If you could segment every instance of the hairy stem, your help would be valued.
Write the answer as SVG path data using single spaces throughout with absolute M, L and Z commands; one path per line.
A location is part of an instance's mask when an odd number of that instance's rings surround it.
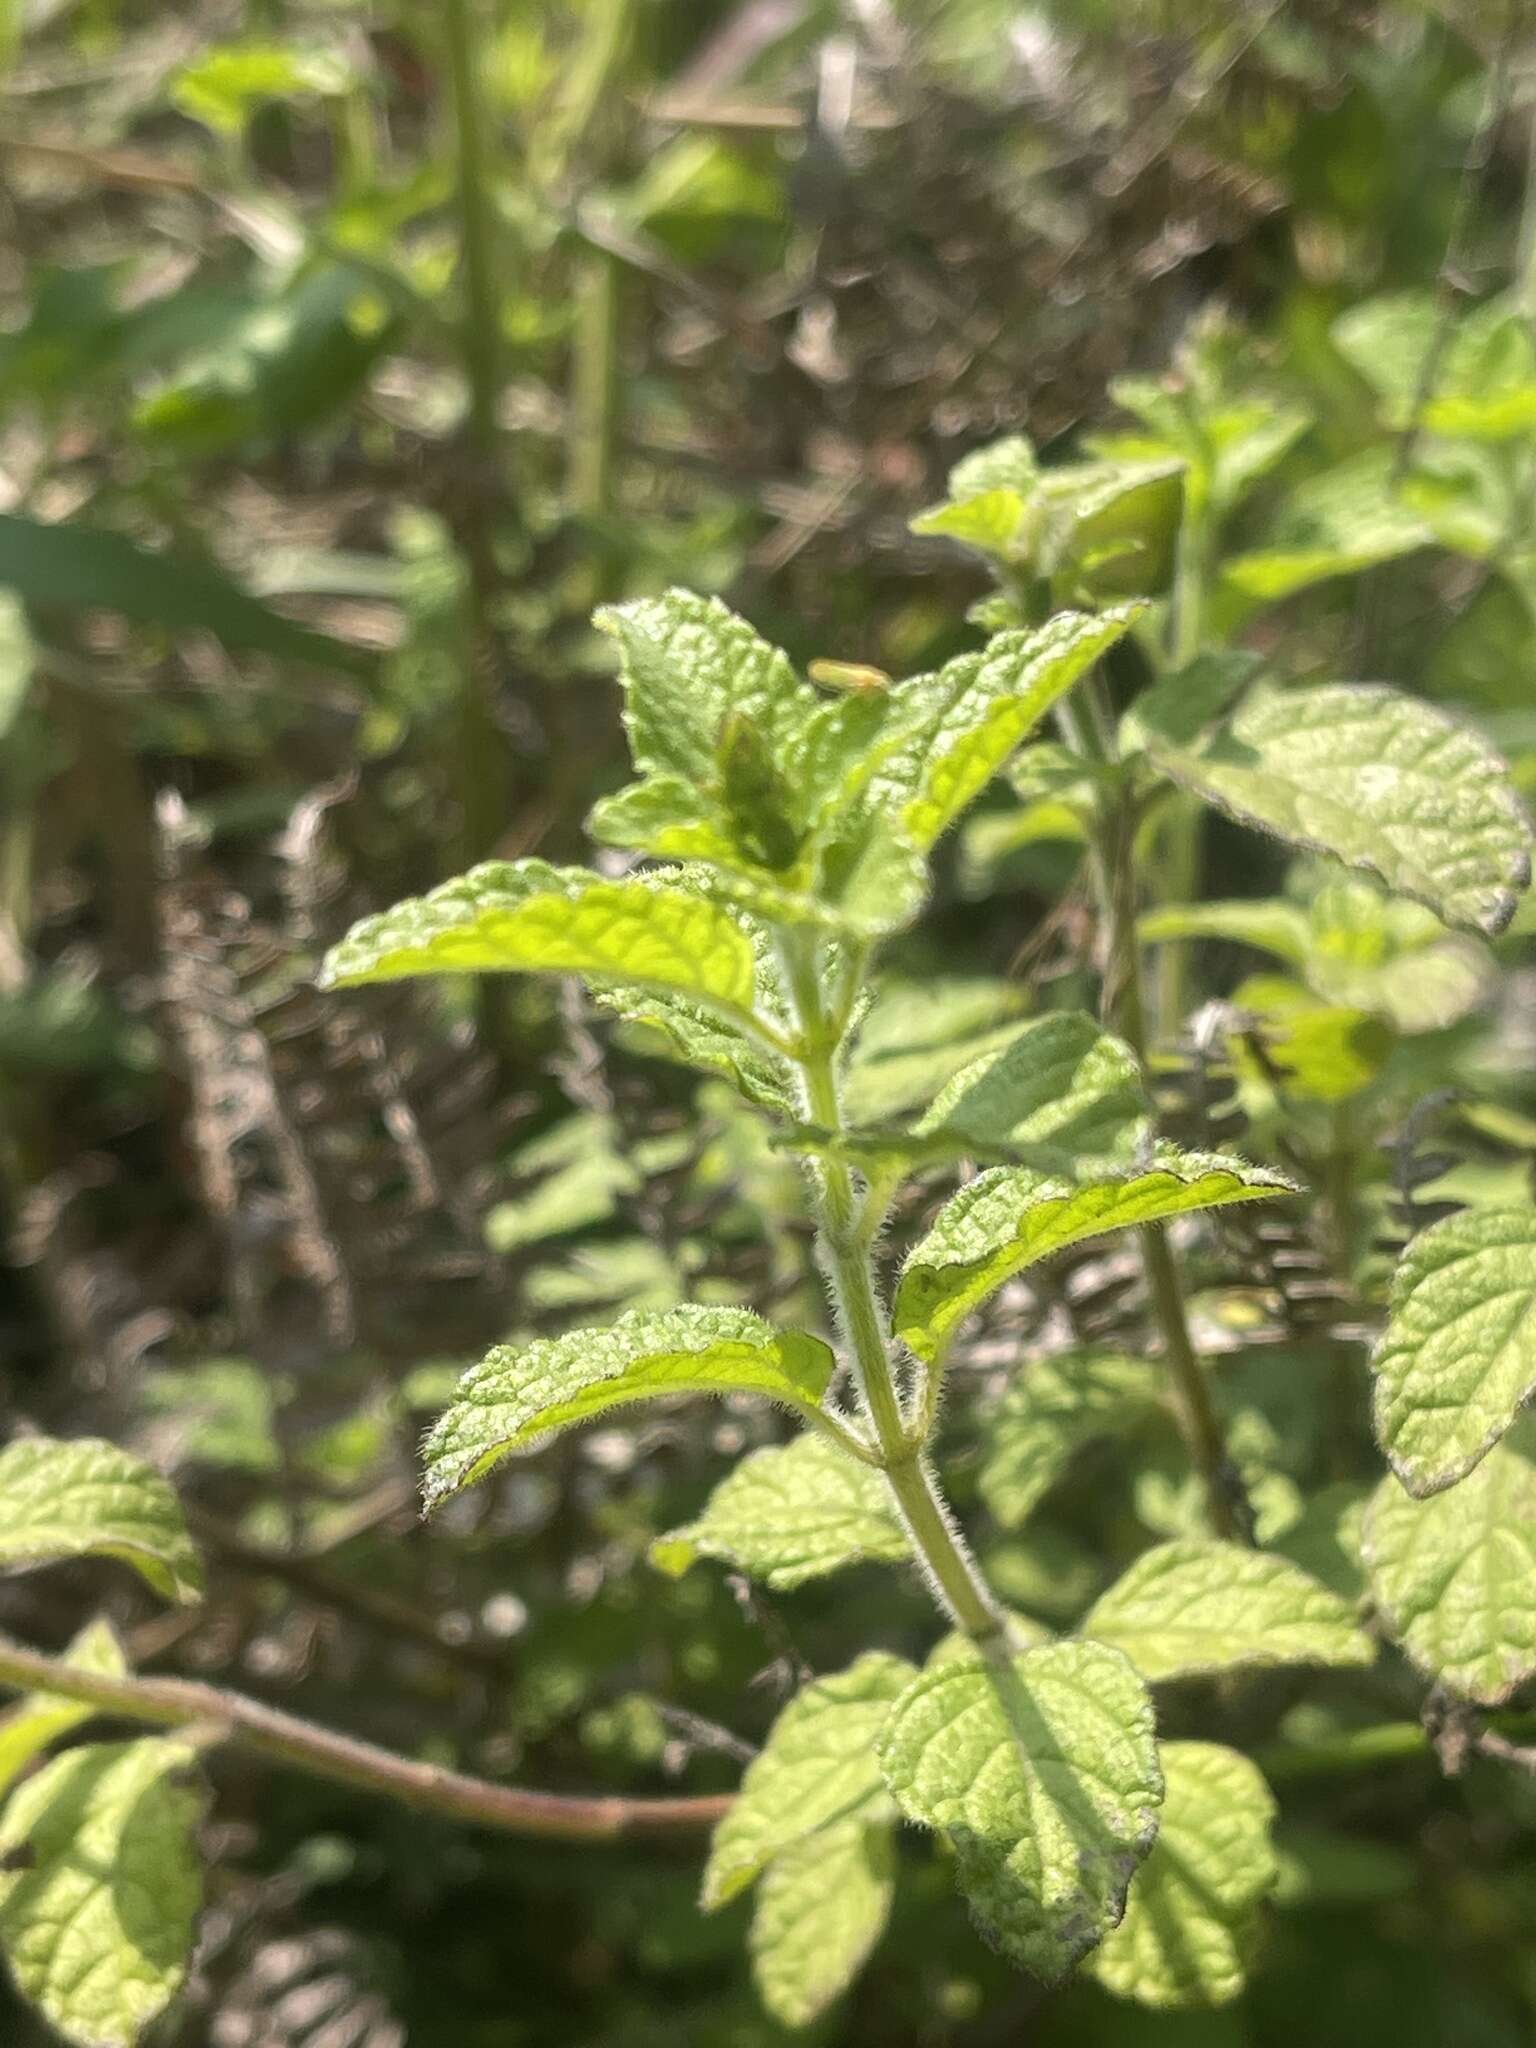
M 326 1780 L 381 1794 L 409 1808 L 527 1837 L 572 1842 L 606 1842 L 693 1834 L 716 1824 L 731 1802 L 729 1795 L 665 1798 L 563 1795 L 510 1787 L 411 1759 L 207 1684 L 176 1679 L 121 1677 L 78 1669 L 0 1637 L 0 1686 L 71 1699 L 108 1714 L 155 1727 L 206 1729 L 268 1759 Z
M 810 1167 L 822 1254 L 832 1287 L 835 1309 L 861 1395 L 879 1444 L 880 1462 L 915 1551 L 942 1606 L 966 1635 L 981 1646 L 1000 1646 L 1006 1638 L 1006 1622 L 941 1497 L 920 1436 L 908 1430 L 892 1369 L 885 1313 L 876 1292 L 852 1174 L 843 1162 L 829 1158 Z M 807 1115 L 820 1127 L 833 1133 L 842 1128 L 832 1041 L 829 1037 L 814 955 L 791 947 L 786 949 L 792 992 L 804 1040 L 800 1063 Z

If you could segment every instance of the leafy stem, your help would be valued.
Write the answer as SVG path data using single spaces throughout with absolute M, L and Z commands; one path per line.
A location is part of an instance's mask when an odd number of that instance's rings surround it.
M 808 1166 L 823 1262 L 830 1284 L 836 1318 L 850 1357 L 859 1394 L 874 1430 L 881 1464 L 912 1544 L 941 1605 L 963 1631 L 980 1645 L 1000 1645 L 1006 1638 L 1006 1621 L 942 1498 L 925 1452 L 933 1417 L 925 1402 L 919 1430 L 909 1428 L 892 1369 L 886 1314 L 875 1285 L 869 1243 L 851 1170 L 842 1159 L 827 1157 Z M 802 1035 L 800 1070 L 806 1115 L 820 1127 L 836 1134 L 843 1129 L 835 1063 L 836 1047 L 823 1006 L 816 946 L 792 934 L 785 942 L 783 956 Z

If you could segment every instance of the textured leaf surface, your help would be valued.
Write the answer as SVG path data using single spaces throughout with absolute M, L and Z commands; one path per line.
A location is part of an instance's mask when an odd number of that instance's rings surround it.
M 1017 983 L 982 979 L 941 979 L 920 984 L 891 983 L 883 987 L 858 1033 L 843 1093 L 845 1113 L 855 1124 L 877 1123 L 932 1100 L 948 1080 L 967 1063 L 1007 1042 L 1015 1032 L 1028 996 Z
M 786 2026 L 808 2025 L 851 1985 L 886 1926 L 895 1887 L 895 1849 L 890 1823 L 853 1815 L 788 1848 L 768 1866 L 759 1888 L 749 1942 L 754 1980 L 767 2010 Z
M 627 1314 L 605 1329 L 580 1331 L 521 1347 L 497 1346 L 460 1381 L 456 1397 L 426 1440 L 424 1498 L 428 1508 L 484 1475 L 507 1454 L 621 1405 L 671 1395 L 745 1393 L 762 1395 L 806 1414 L 818 1409 L 836 1361 L 820 1338 L 792 1330 L 776 1329 L 746 1310 L 689 1305 L 661 1312 Z
M 102 1440 L 23 1439 L 0 1451 L 0 1566 L 19 1566 L 90 1555 L 117 1557 L 133 1566 L 158 1593 L 185 1604 L 202 1597 L 202 1570 L 174 1493 L 165 1480 L 142 1460 Z
M 1366 1509 L 1362 1545 L 1372 1593 L 1389 1627 L 1418 1667 L 1456 1692 L 1486 1705 L 1500 1704 L 1536 1669 L 1536 1427 L 1524 1419 L 1453 1489 L 1415 1500 L 1393 1475 L 1383 1480 Z
M 1090 1157 L 1131 1156 L 1150 1133 L 1151 1113 L 1135 1057 L 1125 1043 L 1102 1032 L 1089 1016 L 1071 1012 L 1052 1014 L 1026 1023 L 1008 1043 L 984 1053 L 949 1080 L 915 1128 L 923 1136 L 943 1134 L 974 1141 L 986 1151 L 1013 1146 L 1039 1154 L 1060 1153 L 1063 1166 Z
M 0 1820 L 0 1855 L 25 1864 L 0 1873 L 0 1941 L 19 1987 L 67 2040 L 84 2048 L 131 2048 L 182 1985 L 190 1955 L 201 1884 L 191 1836 L 203 1804 L 197 1792 L 173 1781 L 196 1754 L 182 1741 L 155 1739 L 77 1748 L 56 1759 L 14 1793 Z
M 1157 2008 L 1220 2006 L 1238 1996 L 1245 1982 L 1244 1962 L 1257 1906 L 1277 1882 L 1278 1866 L 1270 1839 L 1276 1804 L 1260 1772 L 1247 1758 L 1228 1748 L 1198 1741 L 1161 1744 L 1159 1755 L 1167 1787 L 1156 1841 L 1133 1882 L 1124 1915 L 1089 1961 L 1090 1972 L 1112 1993 Z
M 1058 1981 L 1119 1919 L 1132 1874 L 1152 1844 L 1163 1787 L 1156 1754 L 1151 1703 L 1138 1676 L 1122 1656 L 1100 1643 L 1042 1644 L 999 1668 L 969 1650 L 932 1663 L 897 1700 L 880 1740 L 881 1761 L 892 1793 L 909 1819 L 946 1832 L 956 1850 L 959 1884 L 983 1933 L 1007 1954 L 1048 1981 Z
M 1138 922 L 1142 938 L 1153 941 L 1205 937 L 1229 939 L 1273 953 L 1298 969 L 1313 992 L 1326 1001 L 1385 1016 L 1399 1031 L 1411 1033 L 1441 1028 L 1460 1019 L 1488 993 L 1493 976 L 1490 956 L 1478 940 L 1452 933 L 1423 905 L 1387 896 L 1362 878 L 1349 877 L 1319 889 L 1311 904 L 1248 900 L 1172 906 L 1149 913 Z
M 879 811 L 897 814 L 904 834 L 919 848 L 928 849 L 985 786 L 1043 716 L 1129 628 L 1138 610 L 1128 605 L 1097 615 L 1063 612 L 1035 631 L 1011 630 L 997 635 L 980 653 L 960 657 L 933 674 L 909 679 L 892 690 L 887 732 L 893 735 L 869 789 Z
M 1227 559 L 1222 568 L 1223 581 L 1234 591 L 1261 601 L 1277 601 L 1322 580 L 1353 573 L 1428 545 L 1434 538 L 1433 528 L 1405 501 L 1395 474 L 1396 449 L 1378 446 L 1306 481 L 1292 494 L 1276 524 L 1270 546 Z
M 776 1060 L 728 1021 L 674 994 L 619 985 L 596 987 L 595 999 L 644 1032 L 664 1057 L 715 1074 L 729 1081 L 748 1100 L 764 1108 L 787 1112 L 794 1101 L 789 1083 Z
M 1194 1154 L 1163 1146 L 1145 1170 L 1131 1168 L 1079 1182 L 1022 1168 L 996 1168 L 982 1174 L 954 1195 L 906 1261 L 897 1292 L 894 1319 L 897 1333 L 920 1356 L 931 1359 L 961 1320 L 1013 1275 L 1055 1251 L 1107 1232 L 1192 1211 L 1295 1192 L 1290 1182 L 1270 1170 L 1220 1155 Z
M 721 726 L 733 711 L 750 717 L 776 749 L 821 706 L 817 693 L 796 675 L 787 657 L 718 600 L 675 588 L 664 595 L 601 610 L 593 622 L 619 642 L 626 722 L 634 763 L 643 771 L 672 775 L 699 786 L 708 782 L 715 772 L 715 749 Z
M 778 1715 L 762 1750 L 743 1775 L 739 1794 L 716 1830 L 702 1885 L 702 1907 L 712 1911 L 752 1884 L 767 1864 L 795 1844 L 845 1819 L 878 1817 L 889 1810 L 875 1744 L 894 1702 L 915 1674 L 906 1660 L 880 1652 L 868 1652 L 841 1673 L 812 1681 Z
M 1370 1641 L 1356 1625 L 1352 1606 L 1283 1557 L 1224 1542 L 1180 1538 L 1143 1553 L 1081 1621 L 1082 1634 L 1117 1646 L 1150 1682 L 1246 1666 L 1308 1663 L 1345 1666 L 1370 1664 L 1375 1653 Z
M 609 881 L 589 871 L 530 861 L 485 863 L 428 893 L 361 921 L 327 957 L 321 976 L 323 987 L 347 987 L 420 975 L 506 971 L 570 973 L 675 992 L 711 1007 L 743 1014 L 751 1010 L 756 980 L 753 949 L 747 933 L 727 911 L 693 889 L 647 878 Z
M 1020 1527 L 1081 1447 L 1128 1426 L 1158 1408 L 1158 1370 L 1150 1361 L 1103 1349 L 1081 1349 L 1032 1359 L 1021 1367 L 987 1427 L 985 1456 L 979 1476 L 980 1491 L 991 1514 L 1005 1528 Z
M 882 1472 L 851 1457 L 825 1436 L 808 1432 L 785 1446 L 766 1446 L 746 1456 L 713 1492 L 701 1518 L 656 1540 L 651 1557 L 664 1571 L 681 1572 L 701 1555 L 731 1563 L 776 1591 L 788 1591 L 806 1581 L 862 1561 L 903 1562 L 911 1553 Z
M 1536 1208 L 1516 1207 L 1468 1210 L 1433 1224 L 1409 1242 L 1394 1273 L 1387 1325 L 1373 1358 L 1375 1377 L 1374 1412 L 1378 1437 L 1402 1483 L 1415 1495 L 1431 1494 L 1462 1479 L 1501 1437 L 1536 1390 Z
M 26 1695 L 0 1722 L 0 1796 L 8 1789 L 25 1766 L 60 1737 L 91 1719 L 95 1709 L 86 1704 L 45 1693 Z M 64 1650 L 62 1661 L 71 1668 L 114 1676 L 124 1675 L 127 1667 L 120 1644 L 109 1623 L 98 1620 L 87 1625 Z
M 1433 708 L 1387 688 L 1338 683 L 1294 692 L 1256 691 L 1225 729 L 1195 749 L 1152 744 L 1154 759 L 1174 778 L 1241 820 L 1379 875 L 1391 888 L 1425 903 L 1447 922 L 1497 933 L 1506 926 L 1530 877 L 1531 828 L 1502 760 L 1480 737 Z

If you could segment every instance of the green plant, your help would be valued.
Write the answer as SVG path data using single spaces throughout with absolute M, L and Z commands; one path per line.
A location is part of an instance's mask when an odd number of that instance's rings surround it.
M 1273 1884 L 1272 1796 L 1256 1761 L 1228 1742 L 1159 1738 L 1152 1688 L 1215 1677 L 1218 1721 L 1264 1667 L 1364 1672 L 1377 1656 L 1349 1575 L 1264 1546 L 1266 1495 L 1192 1334 L 1187 1266 L 1207 1218 L 1297 1196 L 1294 1175 L 1159 1135 L 1157 1051 L 1142 1002 L 1139 847 L 1172 786 L 1270 834 L 1371 873 L 1390 895 L 1335 879 L 1304 903 L 1157 910 L 1142 937 L 1237 929 L 1371 1012 L 1423 994 L 1380 977 L 1460 930 L 1497 934 L 1529 878 L 1529 827 L 1497 755 L 1441 711 L 1380 686 L 1254 683 L 1251 662 L 1201 644 L 1214 521 L 1295 436 L 1293 422 L 1163 409 L 1144 395 L 1140 409 L 1176 451 L 1125 449 L 1052 473 L 1017 441 L 971 459 L 926 527 L 982 545 L 1001 573 L 987 644 L 928 674 L 824 694 L 720 602 L 675 592 L 599 614 L 619 648 L 634 782 L 596 806 L 594 836 L 654 864 L 620 872 L 495 861 L 357 926 L 325 963 L 327 986 L 501 971 L 569 975 L 670 1055 L 730 1084 L 801 1167 L 835 1340 L 722 1304 L 630 1310 L 604 1328 L 496 1348 L 466 1376 L 424 1446 L 429 1510 L 568 1427 L 653 1399 L 702 1394 L 777 1402 L 802 1432 L 752 1453 L 652 1556 L 670 1574 L 708 1556 L 782 1591 L 864 1559 L 918 1567 L 947 1628 L 922 1667 L 875 1648 L 804 1686 L 779 1715 L 734 1800 L 585 1799 L 519 1791 L 392 1756 L 207 1687 L 129 1677 L 111 1634 L 92 1631 L 59 1660 L 0 1644 L 0 1680 L 32 1691 L 5 1731 L 10 1774 L 96 1709 L 163 1726 L 167 1734 L 68 1750 L 15 1792 L 5 1814 L 0 1936 L 23 1988 L 73 2041 L 129 2043 L 176 1991 L 191 1938 L 197 1751 L 223 1734 L 286 1763 L 511 1831 L 584 1841 L 716 1823 L 702 1894 L 710 1909 L 757 1885 L 751 1954 L 764 2001 L 787 2024 L 812 2020 L 856 1975 L 890 1912 L 902 1819 L 939 1837 L 975 1923 L 1005 1955 L 1050 1983 L 1084 1965 L 1111 1991 L 1157 2007 L 1219 2004 L 1237 1993 L 1259 1904 Z M 1500 1201 L 1446 1217 L 1413 1236 L 1396 1274 L 1375 1361 L 1377 1432 L 1393 1468 L 1366 1507 L 1360 1542 L 1378 1618 L 1415 1666 L 1455 1699 L 1467 1740 L 1511 1741 L 1482 1719 L 1536 1669 L 1536 1492 L 1522 1407 L 1536 1386 L 1536 1209 Z M 1075 1009 L 1015 1019 L 939 1074 L 910 1113 L 860 1122 L 844 1103 L 882 949 L 919 916 L 944 834 L 1009 765 L 1078 817 L 1100 902 L 1103 1024 Z M 1171 1412 L 1201 1499 L 1058 1636 L 1009 1608 L 964 1537 L 940 1482 L 945 1401 L 975 1315 L 1054 1256 L 1122 1230 L 1136 1234 L 1157 1343 L 1145 1354 L 1074 1341 L 1026 1358 L 990 1425 L 980 1487 L 1001 1523 L 1018 1526 L 1081 1444 Z M 196 1598 L 198 1562 L 167 1487 L 140 1462 L 106 1445 L 23 1440 L 0 1456 L 0 1554 L 13 1564 L 95 1552 L 123 1557 L 169 1598 Z M 1138 645 L 1144 686 L 1117 718 L 1099 664 Z M 925 1214 L 894 1271 L 888 1233 L 914 1184 Z M 1280 1007 L 1300 1073 L 1312 1010 Z M 1356 1724 L 1333 1738 L 1366 1754 L 1383 1731 Z M 1352 1187 L 1333 1185 L 1346 1251 Z M 1164 614 L 1140 598 L 1173 577 Z M 930 1215 L 932 1187 L 965 1176 Z

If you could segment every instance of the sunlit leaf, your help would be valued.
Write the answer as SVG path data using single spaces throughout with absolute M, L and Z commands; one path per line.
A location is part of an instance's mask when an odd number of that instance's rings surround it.
M 875 1745 L 895 1701 L 914 1674 L 911 1664 L 884 1652 L 867 1652 L 842 1672 L 812 1681 L 780 1712 L 761 1751 L 744 1774 L 738 1796 L 715 1831 L 701 1892 L 704 1910 L 713 1910 L 750 1886 L 775 1857 L 826 1827 L 855 1817 L 877 1818 L 890 1811 Z
M 202 1569 L 173 1490 L 159 1474 L 137 1457 L 101 1440 L 17 1439 L 0 1452 L 0 1566 L 23 1566 L 85 1556 L 109 1556 L 130 1564 L 164 1598 L 190 1604 L 202 1596 Z
M 898 1519 L 884 1474 L 846 1453 L 824 1435 L 809 1432 L 782 1446 L 766 1446 L 747 1455 L 715 1489 L 699 1519 L 658 1537 L 651 1549 L 652 1561 L 671 1574 L 686 1570 L 699 1555 L 720 1559 L 781 1592 L 865 1559 L 900 1563 L 910 1556 L 909 1542 Z
M 1419 1668 L 1454 1692 L 1483 1704 L 1499 1705 L 1536 1670 L 1536 1440 L 1530 1420 L 1513 1428 L 1459 1484 L 1423 1499 L 1413 1498 L 1394 1474 L 1382 1481 L 1366 1509 L 1362 1541 L 1372 1594 L 1389 1629 Z
M 792 1329 L 776 1329 L 746 1310 L 689 1305 L 666 1311 L 626 1315 L 607 1328 L 576 1332 L 524 1346 L 498 1346 L 465 1375 L 451 1404 L 426 1441 L 424 1498 L 429 1508 L 485 1475 L 508 1454 L 622 1405 L 674 1395 L 758 1394 L 807 1415 L 817 1411 L 836 1363 L 821 1339 Z
M 1169 1742 L 1158 1749 L 1166 1788 L 1156 1841 L 1132 1884 L 1124 1916 L 1089 1960 L 1089 1971 L 1110 1991 L 1154 2008 L 1182 2009 L 1226 2004 L 1242 1992 L 1257 1906 L 1275 1885 L 1279 1870 L 1271 1839 L 1276 1804 L 1261 1774 L 1247 1758 L 1228 1748 L 1202 1742 Z
M 1227 727 L 1198 747 L 1183 749 L 1152 741 L 1153 757 L 1164 771 L 1229 814 L 1289 841 L 1373 871 L 1393 889 L 1425 903 L 1448 922 L 1497 934 L 1507 924 L 1530 877 L 1531 825 L 1515 793 L 1506 764 L 1480 737 L 1429 706 L 1384 687 L 1335 683 L 1296 691 L 1254 691 Z
M 192 1837 L 203 1804 L 199 1792 L 180 1781 L 196 1752 L 179 1739 L 154 1739 L 70 1749 L 14 1792 L 0 1819 L 0 1942 L 21 1991 L 76 2048 L 132 2048 L 182 1985 L 189 1964 L 201 1886 Z
M 1536 1391 L 1536 1208 L 1474 1208 L 1432 1223 L 1407 1244 L 1393 1278 L 1387 1325 L 1373 1355 L 1376 1432 L 1402 1484 L 1415 1496 L 1430 1495 L 1463 1479 L 1498 1441 Z
M 966 1185 L 945 1205 L 929 1232 L 907 1256 L 897 1291 L 894 1315 L 896 1331 L 919 1356 L 933 1358 L 959 1324 L 1010 1277 L 1052 1253 L 1107 1232 L 1194 1211 L 1295 1192 L 1291 1183 L 1274 1171 L 1220 1155 L 1191 1154 L 1164 1145 L 1144 1169 L 1131 1165 L 1112 1173 L 1100 1168 L 1085 1181 L 1045 1175 L 1028 1168 L 991 1168 Z
M 1185 1538 L 1145 1551 L 1082 1619 L 1082 1634 L 1117 1646 L 1150 1682 L 1249 1666 L 1294 1663 L 1353 1666 L 1372 1662 L 1374 1647 L 1357 1626 L 1352 1605 L 1311 1578 L 1287 1559 L 1232 1543 Z
M 958 1883 L 982 1932 L 1008 1955 L 1051 1983 L 1059 1980 L 1120 1919 L 1129 1883 L 1154 1840 L 1164 1785 L 1157 1762 L 1151 1703 L 1134 1670 L 1119 1653 L 1099 1643 L 1042 1644 L 1001 1665 L 970 1649 L 955 1649 L 930 1664 L 897 1699 L 878 1741 L 886 1780 L 906 1818 L 944 1832 L 956 1851 Z

